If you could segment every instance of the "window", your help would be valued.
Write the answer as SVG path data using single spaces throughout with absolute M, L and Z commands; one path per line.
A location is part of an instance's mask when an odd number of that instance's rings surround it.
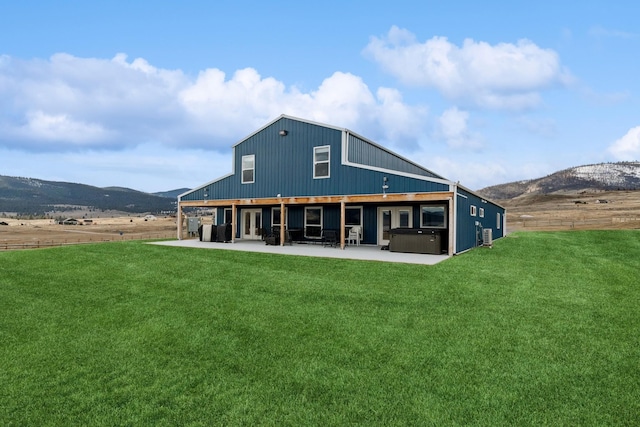
M 484 218 L 484 208 L 480 207 L 482 208 L 479 208 L 479 216 L 480 218 Z
M 353 226 L 360 226 L 362 229 L 362 207 L 345 207 L 345 226 L 347 234 Z
M 426 227 L 437 228 L 446 228 L 446 205 L 427 205 L 421 207 L 421 221 L 420 226 L 424 228 Z
M 273 209 L 272 207 L 271 218 L 271 222 L 272 226 L 280 226 L 281 224 L 281 211 L 280 207 L 274 207 Z M 285 216 L 284 221 L 285 227 L 287 224 L 287 213 L 288 211 L 286 207 L 285 209 Z
M 399 227 L 402 228 L 408 228 L 412 225 L 410 225 L 410 221 L 411 215 L 409 211 L 404 210 L 400 210 L 399 213 Z
M 496 228 L 499 229 L 501 228 L 501 214 L 499 213 L 497 213 L 497 224 Z
M 255 178 L 254 176 L 255 168 L 255 155 L 247 155 L 242 157 L 242 184 L 249 183 L 253 183 Z
M 232 221 L 232 209 L 230 208 L 225 208 L 224 211 L 224 223 L 231 223 Z
M 477 214 L 477 207 L 473 205 L 471 205 L 470 208 L 470 215 L 472 216 L 476 216 Z
M 330 169 L 329 167 L 330 163 L 330 146 L 320 146 L 318 147 L 314 147 L 314 179 L 319 178 L 328 178 Z
M 320 238 L 322 229 L 322 215 L 323 211 L 321 207 L 305 207 L 305 237 L 312 238 Z
M 352 226 L 362 226 L 362 207 L 345 207 L 345 225 L 349 227 Z

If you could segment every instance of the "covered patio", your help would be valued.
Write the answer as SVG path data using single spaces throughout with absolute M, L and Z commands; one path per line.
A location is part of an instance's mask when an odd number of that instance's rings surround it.
M 432 265 L 445 260 L 451 256 L 445 254 L 437 255 L 393 252 L 382 250 L 380 246 L 373 245 L 345 246 L 343 250 L 339 247 L 324 246 L 320 244 L 302 244 L 294 243 L 290 245 L 265 245 L 263 241 L 237 240 L 233 243 L 204 242 L 197 239 L 189 239 L 187 240 L 177 240 L 150 242 L 153 244 L 166 246 L 183 247 L 216 250 L 229 250 L 262 253 L 346 259 L 385 262 Z
M 431 192 L 427 193 L 377 194 L 338 196 L 292 197 L 260 198 L 251 199 L 191 200 L 185 201 L 179 200 L 177 208 L 177 236 L 180 241 L 184 238 L 184 221 L 186 217 L 183 212 L 185 208 L 230 208 L 231 240 L 234 244 L 239 241 L 237 236 L 238 230 L 238 211 L 245 208 L 279 207 L 280 212 L 285 212 L 289 208 L 295 206 L 337 206 L 339 211 L 338 221 L 329 229 L 336 229 L 338 247 L 345 249 L 347 238 L 346 232 L 347 228 L 345 211 L 347 207 L 368 205 L 375 206 L 391 206 L 406 205 L 424 202 L 441 202 L 447 206 L 446 229 L 447 237 L 446 241 L 445 252 L 451 256 L 454 252 L 453 244 L 454 238 L 454 194 L 450 192 Z M 286 215 L 280 215 L 280 224 L 276 225 L 281 230 L 287 229 Z M 280 234 L 280 241 L 276 243 L 284 247 L 285 243 L 285 234 Z

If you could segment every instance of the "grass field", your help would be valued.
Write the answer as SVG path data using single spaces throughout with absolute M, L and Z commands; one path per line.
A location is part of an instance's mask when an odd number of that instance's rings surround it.
M 481 248 L 433 266 L 423 266 L 165 247 L 135 242 L 108 243 L 0 253 L 0 425 L 439 425 L 637 425 L 640 415 L 640 231 L 577 231 L 550 233 L 517 233 L 496 242 L 493 249 Z

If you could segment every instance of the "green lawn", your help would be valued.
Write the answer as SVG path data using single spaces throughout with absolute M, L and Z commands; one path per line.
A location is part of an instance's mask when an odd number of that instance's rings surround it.
M 0 425 L 323 425 L 600 425 L 637 425 L 640 415 L 640 231 L 575 232 L 519 233 L 495 242 L 494 249 L 480 248 L 433 266 L 424 266 L 164 247 L 133 241 L 0 253 Z

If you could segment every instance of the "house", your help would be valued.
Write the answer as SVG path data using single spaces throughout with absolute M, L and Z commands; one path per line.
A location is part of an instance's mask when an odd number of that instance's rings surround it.
M 449 255 L 460 253 L 482 244 L 483 229 L 492 229 L 490 234 L 494 240 L 505 235 L 505 209 L 455 182 L 449 180 L 347 129 L 282 115 L 233 145 L 233 167 L 232 172 L 178 196 L 178 239 L 183 238 L 183 208 L 215 208 L 217 224 L 231 224 L 232 239 L 262 239 L 266 229 L 285 229 L 293 240 L 316 241 L 322 238 L 325 230 L 334 230 L 339 247 L 344 248 L 350 228 L 359 227 L 362 244 L 386 246 L 398 231 L 436 236 L 438 250 Z M 280 236 L 280 245 L 285 243 L 285 233 Z

